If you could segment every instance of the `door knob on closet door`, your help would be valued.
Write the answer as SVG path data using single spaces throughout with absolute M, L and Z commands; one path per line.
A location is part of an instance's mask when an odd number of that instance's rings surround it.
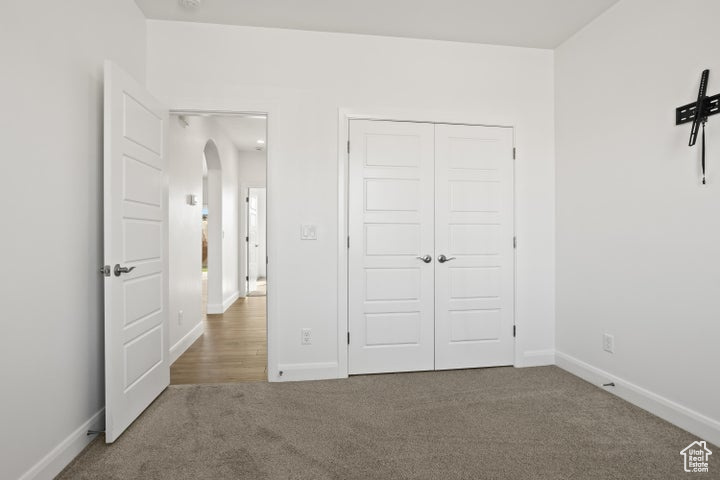
M 423 261 L 425 263 L 429 263 L 432 261 L 432 257 L 428 254 L 424 255 L 426 256 L 417 256 L 416 258 Z
M 438 256 L 438 262 L 443 263 L 449 262 L 450 261 L 456 259 L 456 257 L 447 257 L 443 254 L 442 254 Z

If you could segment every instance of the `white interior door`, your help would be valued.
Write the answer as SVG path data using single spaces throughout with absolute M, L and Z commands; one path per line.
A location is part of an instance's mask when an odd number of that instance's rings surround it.
M 106 266 L 105 287 L 105 340 L 106 442 L 112 443 L 169 384 L 167 305 L 168 300 L 167 213 L 167 184 L 165 171 L 164 142 L 168 112 L 149 95 L 143 87 L 111 62 L 105 63 L 104 135 L 104 254 Z
M 258 199 L 257 192 L 253 189 L 249 189 L 248 200 L 248 291 L 252 292 L 257 290 L 257 283 L 259 268 L 259 237 L 258 214 Z
M 451 125 L 438 124 L 435 128 L 435 250 L 437 262 L 435 272 L 435 369 L 482 367 L 513 364 L 514 286 L 513 153 L 513 132 L 509 128 Z M 443 264 L 441 254 L 448 258 Z
M 349 187 L 349 370 L 350 374 L 423 370 L 433 370 L 433 306 L 434 300 L 433 279 L 434 261 L 426 263 L 417 257 L 433 256 L 434 231 L 433 222 L 433 142 L 434 128 L 432 124 L 357 120 L 350 120 Z

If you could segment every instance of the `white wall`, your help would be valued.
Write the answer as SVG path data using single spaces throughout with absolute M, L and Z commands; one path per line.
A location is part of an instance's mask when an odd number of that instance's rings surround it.
M 696 101 L 700 74 L 704 68 L 711 68 L 709 94 L 720 93 L 720 31 L 715 24 L 720 16 L 720 3 L 715 0 L 623 0 L 556 51 L 557 201 L 557 345 L 560 360 L 578 361 L 709 418 L 720 421 L 720 384 L 717 379 L 720 330 L 720 225 L 717 220 L 720 202 L 720 117 L 711 117 L 708 127 L 709 185 L 699 185 L 699 147 L 688 149 L 689 125 L 674 126 L 675 107 Z M 614 334 L 615 354 L 602 351 L 602 332 Z M 714 441 L 720 441 L 720 423 L 716 425 Z
M 203 149 L 210 138 L 217 145 L 221 166 L 221 210 L 222 226 L 217 230 L 224 233 L 220 258 L 221 272 L 207 272 L 217 274 L 222 286 L 222 295 L 215 299 L 209 297 L 208 302 L 218 303 L 214 308 L 223 310 L 238 297 L 240 268 L 239 241 L 241 207 L 239 195 L 238 169 L 239 153 L 213 117 L 186 116 L 189 126 L 185 126 L 172 114 L 170 121 L 168 144 L 170 259 L 170 287 L 169 310 L 171 355 L 173 359 L 178 357 L 202 331 L 201 278 L 201 205 L 191 206 L 187 204 L 187 196 L 192 193 L 201 196 L 203 180 Z M 182 309 L 183 315 L 182 323 L 178 314 Z
M 288 372 L 282 379 L 336 376 L 339 357 L 337 322 L 338 154 L 338 107 L 353 107 L 371 112 L 376 109 L 399 109 L 471 112 L 493 124 L 514 124 L 517 128 L 517 230 L 519 237 L 517 290 L 518 364 L 553 362 L 554 333 L 554 130 L 553 55 L 552 51 L 445 42 L 214 25 L 148 21 L 148 84 L 151 91 L 172 107 L 241 110 L 267 104 L 274 110 L 269 122 L 268 206 L 270 303 L 271 331 L 280 336 L 269 366 L 270 378 L 277 381 L 279 364 Z M 317 224 L 319 240 L 312 242 L 300 241 L 300 224 Z M 313 346 L 301 346 L 300 329 L 313 328 Z
M 142 83 L 145 77 L 145 20 L 132 0 L 77 0 L 70 9 L 65 2 L 4 2 L 0 19 L 0 58 L 4 61 L 0 78 L 0 101 L 4 113 L 0 117 L 0 140 L 4 157 L 0 164 L 0 179 L 5 203 L 0 249 L 4 255 L 0 280 L 0 305 L 2 332 L 0 343 L 0 478 L 15 479 L 27 472 L 29 477 L 50 478 L 85 444 L 87 425 L 101 429 L 105 418 L 99 415 L 104 405 L 103 328 L 103 280 L 98 270 L 102 263 L 102 61 L 110 58 Z
M 173 359 L 180 355 L 194 340 L 193 332 L 202 324 L 202 282 L 201 273 L 202 205 L 191 206 L 187 202 L 187 195 L 192 194 L 201 195 L 203 179 L 203 150 L 208 139 L 206 123 L 200 118 L 188 118 L 189 126 L 185 127 L 173 114 L 169 123 L 167 146 L 167 168 L 169 180 L 169 277 L 170 281 L 169 302 L 170 345 Z M 179 320 L 178 312 L 183 310 L 183 320 Z M 181 346 L 177 344 L 187 337 Z

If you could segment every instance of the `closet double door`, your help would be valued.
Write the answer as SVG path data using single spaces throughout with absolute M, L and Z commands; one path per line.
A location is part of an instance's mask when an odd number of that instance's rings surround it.
M 514 287 L 513 204 L 513 134 L 510 128 L 392 121 L 350 120 L 349 127 L 350 150 L 349 157 L 349 374 L 469 368 L 513 364 Z

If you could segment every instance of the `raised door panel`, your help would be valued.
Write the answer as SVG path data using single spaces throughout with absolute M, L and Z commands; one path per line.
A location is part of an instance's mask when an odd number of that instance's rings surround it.
M 168 111 L 160 105 L 136 82 L 116 66 L 108 62 L 105 69 L 104 208 L 104 240 L 105 262 L 112 269 L 116 265 L 128 268 L 129 272 L 105 277 L 105 352 L 106 442 L 112 443 L 162 391 L 169 383 L 167 304 L 168 300 L 167 221 L 167 187 L 165 171 L 164 136 Z
M 435 369 L 470 368 L 513 364 L 514 343 L 512 336 L 514 320 L 513 181 L 512 128 L 448 125 L 435 125 L 435 149 L 436 255 L 444 255 L 453 259 L 436 265 Z
M 432 254 L 434 238 L 433 217 L 433 124 L 353 120 L 350 122 L 349 215 L 350 242 L 349 257 L 349 370 L 350 374 L 426 370 L 433 369 L 434 334 L 433 317 L 433 263 L 424 263 L 416 257 Z

